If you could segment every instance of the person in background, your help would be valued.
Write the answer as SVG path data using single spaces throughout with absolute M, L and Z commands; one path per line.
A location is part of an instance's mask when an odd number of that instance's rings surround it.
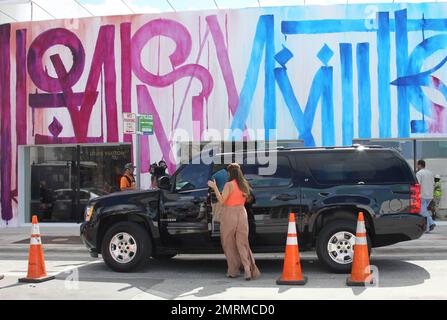
M 434 201 L 433 216 L 436 217 L 436 214 L 438 210 L 440 201 L 442 196 L 442 195 L 441 177 L 438 173 L 435 177 L 434 182 L 435 180 L 434 191 Z
M 249 227 L 246 209 L 244 206 L 250 195 L 250 187 L 241 170 L 237 163 L 229 164 L 227 168 L 229 178 L 223 189 L 222 195 L 218 188 L 216 181 L 208 181 L 208 186 L 213 189 L 219 202 L 224 205 L 224 207 L 221 218 L 220 230 L 222 246 L 226 257 L 228 266 L 227 277 L 233 278 L 239 276 L 241 266 L 243 266 L 245 273 L 245 279 L 248 280 L 260 276 L 260 272 L 255 263 L 255 260 L 249 245 Z
M 427 218 L 427 232 L 432 231 L 436 225 L 433 221 L 432 217 L 428 209 L 430 203 L 433 198 L 434 188 L 434 176 L 432 172 L 426 168 L 426 164 L 424 160 L 419 160 L 417 163 L 417 168 L 418 170 L 416 174 L 417 179 L 420 185 L 421 191 L 421 215 Z
M 151 187 L 149 188 L 154 189 L 158 188 L 158 186 L 157 177 L 155 175 L 151 175 Z
M 166 176 L 170 177 L 169 176 L 166 172 L 167 168 L 167 163 L 163 160 L 158 161 L 158 165 L 155 161 L 154 163 L 150 165 L 151 181 L 151 189 L 154 189 L 158 187 L 158 181 L 161 177 Z
M 136 189 L 136 184 L 135 180 L 134 173 L 135 166 L 131 163 L 127 163 L 124 168 L 124 173 L 120 180 L 120 189 L 121 191 L 132 190 Z
M 152 164 L 150 164 L 151 182 L 151 189 L 156 189 L 158 186 L 158 180 L 155 170 L 156 172 L 157 163 L 155 162 Z
M 166 173 L 167 168 L 167 164 L 164 160 L 160 160 L 158 164 L 159 169 L 160 167 L 159 177 L 164 176 L 168 176 L 168 173 Z

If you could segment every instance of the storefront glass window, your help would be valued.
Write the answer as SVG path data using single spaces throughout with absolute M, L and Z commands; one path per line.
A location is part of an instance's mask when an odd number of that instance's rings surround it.
M 131 161 L 131 154 L 130 145 L 106 146 L 71 146 L 67 147 L 51 146 L 42 146 L 30 147 L 30 171 L 31 175 L 30 206 L 30 213 L 27 218 L 29 223 L 32 215 L 37 215 L 40 222 L 78 222 L 82 220 L 85 207 L 90 199 L 119 190 L 119 181 L 124 165 Z
M 446 220 L 447 216 L 447 155 L 447 140 L 437 140 L 433 141 L 427 140 L 416 140 L 416 160 L 422 159 L 426 161 L 426 168 L 433 172 L 434 176 L 435 175 L 439 174 L 441 178 L 441 182 L 442 194 L 439 204 L 437 219 L 445 218 Z

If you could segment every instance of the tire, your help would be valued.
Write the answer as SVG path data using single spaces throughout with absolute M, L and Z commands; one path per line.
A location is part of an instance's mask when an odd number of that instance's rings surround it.
M 135 223 L 129 222 L 120 222 L 111 226 L 105 234 L 102 242 L 101 251 L 103 259 L 107 266 L 111 269 L 118 272 L 129 272 L 137 269 L 142 266 L 145 262 L 148 263 L 152 252 L 152 245 L 150 237 L 147 231 L 141 226 Z M 117 249 L 118 245 L 122 245 L 124 252 Z M 111 253 L 111 249 L 115 248 L 115 254 Z M 132 238 L 125 238 L 125 234 L 129 235 Z M 131 249 L 126 252 L 126 249 Z
M 350 260 L 346 255 L 346 251 L 348 251 L 348 255 L 353 249 L 352 244 L 355 237 L 349 241 L 350 238 L 345 237 L 346 241 L 342 240 L 341 247 L 335 246 L 341 243 L 336 240 L 338 238 L 342 238 L 348 234 L 355 236 L 356 232 L 356 228 L 357 220 L 344 219 L 342 220 L 336 220 L 328 222 L 319 233 L 318 236 L 316 246 L 316 251 L 319 261 L 327 268 L 334 273 L 350 273 L 352 265 L 352 256 Z M 371 252 L 371 242 L 368 235 L 368 243 L 369 255 Z M 330 251 L 329 246 L 329 241 L 334 244 L 332 247 L 334 251 Z M 339 253 L 338 248 L 347 249 L 343 253 Z M 341 262 L 342 259 L 345 262 Z

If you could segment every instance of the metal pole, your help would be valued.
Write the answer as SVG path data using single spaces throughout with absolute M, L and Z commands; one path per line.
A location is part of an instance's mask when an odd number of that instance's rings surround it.
M 138 128 L 136 136 L 136 150 L 135 157 L 136 157 L 135 161 L 136 169 L 136 188 L 139 189 L 141 188 L 141 165 L 140 148 L 140 144 L 141 134 L 138 133 L 139 129 L 140 128 Z
M 418 171 L 417 170 L 417 146 L 416 139 L 413 139 L 413 156 L 414 168 L 414 172 Z

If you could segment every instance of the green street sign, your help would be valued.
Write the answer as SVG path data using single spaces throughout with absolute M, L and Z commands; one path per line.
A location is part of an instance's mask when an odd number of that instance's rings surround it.
M 153 133 L 153 115 L 139 115 L 138 118 L 138 132 L 139 134 L 148 135 L 152 135 Z

